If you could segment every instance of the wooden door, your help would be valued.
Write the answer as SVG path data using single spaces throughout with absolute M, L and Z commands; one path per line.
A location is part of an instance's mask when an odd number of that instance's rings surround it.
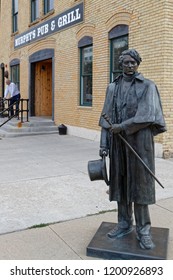
M 50 60 L 44 60 L 46 61 L 37 62 L 35 66 L 35 116 L 52 116 L 52 61 Z

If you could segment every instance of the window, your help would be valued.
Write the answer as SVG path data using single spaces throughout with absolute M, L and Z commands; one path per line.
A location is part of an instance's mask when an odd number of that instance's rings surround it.
M 86 36 L 81 39 L 78 44 L 78 47 L 80 47 L 80 105 L 83 106 L 92 106 L 92 68 L 93 56 L 92 37 Z
M 44 14 L 45 14 L 52 10 L 53 8 L 54 10 L 54 0 L 44 0 Z
M 35 21 L 39 16 L 39 0 L 31 0 L 31 22 Z
M 13 33 L 17 31 L 18 29 L 18 0 L 12 0 L 12 31 Z
M 10 64 L 11 77 L 11 81 L 18 85 L 18 89 L 20 90 L 20 66 L 19 62 L 20 63 L 19 59 L 15 59 L 11 61 Z
M 117 25 L 116 27 L 112 29 L 109 33 L 110 45 L 110 81 L 112 82 L 118 74 L 119 75 L 122 71 L 119 66 L 119 57 L 124 50 L 128 49 L 128 26 L 126 25 Z

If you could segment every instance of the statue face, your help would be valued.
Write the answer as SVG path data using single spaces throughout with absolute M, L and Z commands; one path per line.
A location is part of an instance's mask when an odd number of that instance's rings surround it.
M 132 75 L 137 71 L 138 67 L 137 61 L 129 55 L 125 55 L 123 61 L 122 66 L 123 70 L 123 74 L 124 73 L 127 75 Z

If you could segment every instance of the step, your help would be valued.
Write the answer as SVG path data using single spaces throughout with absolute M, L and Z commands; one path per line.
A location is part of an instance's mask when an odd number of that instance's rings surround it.
M 24 121 L 26 122 L 21 123 L 21 121 L 16 119 L 16 118 L 11 120 L 5 124 L 0 128 L 0 137 L 14 137 L 21 136 L 34 135 L 47 134 L 54 133 L 58 133 L 58 126 L 55 125 L 54 120 L 53 122 L 50 118 L 32 117 L 31 117 L 29 121 L 29 122 Z M 0 124 L 1 123 L 5 121 L 5 118 L 1 118 L 0 120 Z
M 0 130 L 0 138 L 10 138 L 15 137 L 30 136 L 40 135 L 51 134 L 58 134 L 58 131 L 43 131 L 35 132 L 37 131 L 33 132 L 27 132 L 19 133 L 5 132 L 7 131 L 1 132 Z
M 18 133 L 29 132 L 39 132 L 47 130 L 48 131 L 58 131 L 58 127 L 54 126 L 46 126 L 40 125 L 42 126 L 37 125 L 39 126 L 23 126 L 19 127 L 15 126 L 11 126 L 3 127 L 2 130 L 8 132 Z

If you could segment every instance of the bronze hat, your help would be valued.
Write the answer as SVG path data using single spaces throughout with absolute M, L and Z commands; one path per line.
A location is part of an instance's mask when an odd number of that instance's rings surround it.
M 109 185 L 109 183 L 107 173 L 106 163 L 105 156 L 102 156 L 104 157 L 98 160 L 94 160 L 88 161 L 88 173 L 91 181 L 100 180 L 104 180 L 107 185 Z

